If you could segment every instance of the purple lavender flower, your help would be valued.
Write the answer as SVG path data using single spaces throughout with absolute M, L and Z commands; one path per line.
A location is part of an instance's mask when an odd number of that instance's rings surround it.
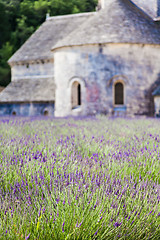
M 25 240 L 29 239 L 30 235 L 29 233 L 29 235 L 25 237 Z
M 64 232 L 64 230 L 65 220 L 62 225 L 62 232 Z
M 121 226 L 121 223 L 117 222 L 116 223 L 115 221 L 114 226 L 117 227 Z

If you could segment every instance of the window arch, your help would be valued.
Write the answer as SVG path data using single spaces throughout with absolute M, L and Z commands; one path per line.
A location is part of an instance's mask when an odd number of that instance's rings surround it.
M 43 115 L 45 116 L 49 116 L 49 111 L 46 107 L 43 111 Z
M 13 110 L 11 114 L 14 116 L 18 115 L 17 114 L 16 110 Z
M 117 105 L 124 105 L 124 84 L 121 82 L 116 82 L 114 86 L 114 104 Z
M 81 85 L 78 81 L 74 81 L 76 82 L 73 82 L 71 90 L 71 97 L 72 105 L 72 109 L 77 108 L 79 106 L 81 106 Z

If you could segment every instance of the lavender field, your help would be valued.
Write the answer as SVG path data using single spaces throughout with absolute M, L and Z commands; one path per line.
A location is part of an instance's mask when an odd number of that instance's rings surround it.
M 109 119 L 105 117 L 99 117 L 79 119 L 21 119 L 20 118 L 0 119 L 0 239 L 26 239 L 83 240 L 90 240 L 133 239 L 137 240 L 142 239 L 160 239 L 160 120 L 152 119 Z

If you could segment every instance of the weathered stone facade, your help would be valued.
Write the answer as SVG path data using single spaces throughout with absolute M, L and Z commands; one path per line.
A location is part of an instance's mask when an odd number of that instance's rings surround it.
M 54 116 L 54 103 L 50 102 L 38 102 L 40 103 L 34 102 L 20 102 L 16 103 L 17 102 L 13 103 L 6 103 L 0 104 L 0 116 L 6 116 L 10 115 L 17 116 L 42 116 L 40 115 L 47 116 Z
M 13 64 L 11 70 L 12 77 L 12 81 L 15 81 L 27 79 L 34 79 L 32 80 L 39 78 L 54 78 L 54 70 L 53 59 L 49 60 L 41 60 L 24 62 L 20 62 L 16 64 Z
M 60 117 L 71 115 L 75 116 L 79 115 L 106 114 L 120 116 L 146 115 L 151 116 L 160 114 L 159 95 L 154 96 L 153 93 L 160 85 L 160 29 L 159 22 L 160 0 L 149 0 L 149 4 L 142 0 L 99 0 L 98 11 L 93 13 L 87 13 L 56 17 L 50 17 L 12 57 L 9 61 L 12 71 L 12 82 L 0 95 L 0 115 L 16 113 L 18 115 L 53 115 Z
M 58 116 L 74 115 L 75 113 L 83 115 L 99 113 L 112 114 L 119 107 L 119 110 L 123 110 L 125 106 L 127 116 L 136 114 L 141 115 L 154 115 L 154 104 L 152 95 L 153 87 L 155 87 L 155 83 L 159 80 L 159 71 L 160 55 L 157 55 L 157 52 L 160 52 L 160 46 L 136 44 L 105 44 L 103 45 L 94 45 L 79 47 L 64 48 L 54 53 L 55 63 L 55 80 L 57 88 L 56 89 L 56 110 L 55 115 Z M 82 86 L 82 105 L 77 109 L 72 109 L 71 102 L 71 82 L 75 81 L 79 81 Z M 124 85 L 124 106 L 117 106 L 114 103 L 115 96 L 114 95 L 114 87 L 116 82 L 121 81 Z

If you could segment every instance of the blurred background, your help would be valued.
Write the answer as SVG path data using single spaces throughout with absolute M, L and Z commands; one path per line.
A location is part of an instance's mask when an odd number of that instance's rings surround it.
M 11 78 L 11 74 L 9 65 L 8 65 L 7 61 L 12 55 L 30 36 L 45 20 L 47 13 L 51 16 L 71 14 L 82 12 L 88 12 L 95 11 L 97 4 L 97 0 L 0 0 L 0 91 L 6 86 L 10 83 Z

